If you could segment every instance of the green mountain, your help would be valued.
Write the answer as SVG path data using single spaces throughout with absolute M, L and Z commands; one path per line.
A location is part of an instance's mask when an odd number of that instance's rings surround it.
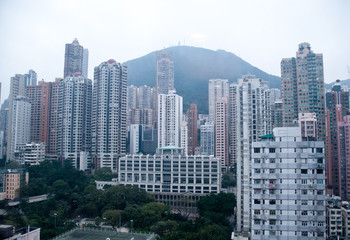
M 221 50 L 214 51 L 208 49 L 184 46 L 179 46 L 162 49 L 172 53 L 172 57 L 174 62 L 175 76 L 175 86 L 177 93 L 183 97 L 185 112 L 191 103 L 197 103 L 199 113 L 208 113 L 208 83 L 209 79 L 219 78 L 228 79 L 230 83 L 236 82 L 238 78 L 245 74 L 251 74 L 270 82 L 270 88 L 280 88 L 281 82 L 279 77 L 269 74 L 251 65 L 247 62 L 232 53 Z M 155 86 L 156 70 L 156 58 L 157 50 L 144 56 L 124 63 L 128 68 L 128 85 L 132 85 L 139 86 L 144 85 Z

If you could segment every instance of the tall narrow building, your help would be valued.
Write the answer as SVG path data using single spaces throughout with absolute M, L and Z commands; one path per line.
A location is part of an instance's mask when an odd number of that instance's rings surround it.
M 13 152 L 12 152 L 15 148 L 16 147 L 11 145 L 13 141 L 11 138 L 14 136 L 13 133 L 14 130 L 12 125 L 13 121 L 14 109 L 14 103 L 17 96 L 25 96 L 26 94 L 26 82 L 25 75 L 19 74 L 17 74 L 13 77 L 11 77 L 10 84 L 9 106 L 9 109 L 7 123 L 7 151 L 6 160 L 9 161 Z
M 71 77 L 67 77 L 62 81 L 61 86 L 62 89 L 60 98 L 61 98 L 59 110 L 58 141 L 58 154 L 64 159 L 70 161 L 73 167 L 81 170 L 85 170 L 86 163 L 80 164 L 81 161 L 87 161 L 86 157 L 89 158 L 91 150 L 91 125 L 92 91 L 92 81 L 80 75 L 76 75 Z
M 182 97 L 176 94 L 175 91 L 171 91 L 167 94 L 159 94 L 158 99 L 158 148 L 170 146 L 181 147 L 181 128 L 182 124 L 183 102 Z
M 174 83 L 174 63 L 172 60 L 172 54 L 169 52 L 165 51 L 161 51 L 157 53 L 157 57 L 156 76 L 156 89 L 158 94 L 167 94 L 171 90 L 175 90 Z
M 30 141 L 30 129 L 31 109 L 31 105 L 29 101 L 26 97 L 18 95 L 13 101 L 11 126 L 12 130 L 11 134 L 11 140 L 10 147 L 11 145 L 9 159 L 13 160 L 14 154 L 17 148 L 23 146 Z
M 84 53 L 84 48 L 79 43 L 77 39 L 75 38 L 71 44 L 66 44 L 65 47 L 64 71 L 64 78 L 68 76 L 72 76 L 74 73 L 87 74 L 88 57 L 88 53 L 86 50 Z
M 95 67 L 94 78 L 92 124 L 92 151 L 96 167 L 98 168 L 105 167 L 111 168 L 113 172 L 117 170 L 117 160 L 121 155 L 126 153 L 126 139 L 127 131 L 126 126 L 127 92 L 127 67 L 122 65 L 112 59 L 102 63 L 99 66 Z
M 350 189 L 348 190 L 345 186 L 349 184 L 346 179 L 347 174 L 347 167 L 349 160 L 344 159 L 340 152 L 341 146 L 338 145 L 341 139 L 346 139 L 343 132 L 342 134 L 338 132 L 339 128 L 339 124 L 343 124 L 342 130 L 346 125 L 344 125 L 343 119 L 345 116 L 350 114 L 349 92 L 343 91 L 339 79 L 333 86 L 330 92 L 326 93 L 327 136 L 326 141 L 327 174 L 327 193 L 339 196 L 344 200 L 350 200 L 347 195 L 350 195 Z
M 187 140 L 188 146 L 188 150 L 187 154 L 190 155 L 194 155 L 195 151 L 195 149 L 198 145 L 198 133 L 197 122 L 198 116 L 197 105 L 195 104 L 191 104 L 189 109 L 187 111 L 187 118 L 188 138 L 188 142 Z
M 300 43 L 295 57 L 282 59 L 281 64 L 281 77 L 282 91 L 283 113 L 283 123 L 285 127 L 297 125 L 298 113 L 316 113 L 317 121 L 318 138 L 324 141 L 326 138 L 325 111 L 325 91 L 324 84 L 323 61 L 323 54 L 314 54 L 309 43 Z
M 231 154 L 235 154 L 236 159 L 237 179 L 237 231 L 242 233 L 250 231 L 251 217 L 251 209 L 250 205 L 251 195 L 251 145 L 258 140 L 260 136 L 272 133 L 272 124 L 270 112 L 270 93 L 266 83 L 261 79 L 257 78 L 253 75 L 246 75 L 238 80 L 238 84 L 230 84 L 230 105 L 237 106 L 230 110 L 230 132 L 235 134 L 230 136 L 230 147 L 235 146 L 235 149 L 231 149 Z
M 229 96 L 229 87 L 228 80 L 224 79 L 210 79 L 208 88 L 209 94 L 209 122 L 213 123 L 214 125 L 215 121 L 215 111 L 217 102 L 221 101 L 224 98 L 228 98 Z
M 210 123 L 205 123 L 205 124 L 200 126 L 200 151 L 202 155 L 214 155 L 214 145 L 215 141 L 214 136 L 214 125 Z
M 228 99 L 224 97 L 221 101 L 217 101 L 215 111 L 215 157 L 220 158 L 221 164 L 223 166 L 229 166 L 229 137 L 228 132 L 229 128 L 228 127 L 229 122 L 228 115 L 229 117 L 228 110 Z

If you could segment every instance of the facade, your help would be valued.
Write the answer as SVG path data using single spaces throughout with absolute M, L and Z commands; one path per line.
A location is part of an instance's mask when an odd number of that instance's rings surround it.
M 343 223 L 342 215 L 342 211 L 341 207 L 335 206 L 328 206 L 327 209 L 327 235 L 328 239 L 336 239 L 341 236 L 343 236 L 343 228 L 342 221 Z
M 206 125 L 201 125 L 200 128 L 200 133 L 201 137 L 200 138 L 201 142 L 200 146 L 201 154 L 204 155 L 214 155 L 214 145 L 215 141 L 214 134 L 214 125 L 209 123 L 204 124 Z
M 229 131 L 228 123 L 229 125 L 228 119 L 229 115 L 228 114 L 228 99 L 224 97 L 221 101 L 217 101 L 215 111 L 215 157 L 220 158 L 222 167 L 223 166 L 229 166 L 229 145 L 228 147 L 229 140 L 228 129 Z
M 88 78 L 88 63 L 89 53 L 88 49 L 83 49 L 83 59 L 82 74 L 85 78 Z
M 187 139 L 188 146 L 187 144 L 188 151 L 188 155 L 194 155 L 195 149 L 198 145 L 198 131 L 197 122 L 198 116 L 197 105 L 195 104 L 191 104 L 189 109 L 187 111 L 187 119 L 188 137 L 188 141 Z
M 185 118 L 183 117 L 182 123 L 181 126 L 181 142 L 180 147 L 184 149 L 184 153 L 185 155 L 188 154 L 188 124 Z
M 317 135 L 319 139 L 324 141 L 326 139 L 325 110 L 325 92 L 324 83 L 323 62 L 323 58 L 322 54 L 316 54 L 312 51 L 309 43 L 302 43 L 298 45 L 298 50 L 296 54 L 296 58 L 286 58 L 282 59 L 281 64 L 282 102 L 283 100 L 283 124 L 287 127 L 296 125 L 299 113 L 316 113 L 318 128 Z
M 299 126 L 301 129 L 302 138 L 307 138 L 315 140 L 317 139 L 317 121 L 316 114 L 314 113 L 299 113 L 299 119 L 298 117 Z
M 119 163 L 118 180 L 119 184 L 130 185 L 134 185 L 154 195 L 157 200 L 169 203 L 175 209 L 180 208 L 183 214 L 183 210 L 179 203 L 188 196 L 192 198 L 204 196 L 210 193 L 219 193 L 221 184 L 221 173 L 220 160 L 212 156 L 204 155 L 190 156 L 185 154 L 183 148 L 173 147 L 158 148 L 155 155 L 128 155 L 121 157 Z
M 59 108 L 61 104 L 61 84 L 62 80 L 61 78 L 57 78 L 56 77 L 55 82 L 50 83 L 50 90 L 49 90 L 51 94 L 50 99 L 49 118 L 48 125 L 48 129 L 45 128 L 47 127 L 42 128 L 41 133 L 41 138 L 43 139 L 47 137 L 47 144 L 46 153 L 51 156 L 53 157 L 57 156 L 58 152 L 58 138 L 59 116 Z M 44 122 L 47 117 L 42 114 L 42 118 Z M 42 111 L 45 112 L 43 106 Z M 45 98 L 45 100 L 49 100 L 47 99 Z M 45 134 L 47 133 L 48 135 Z
M 222 100 L 224 98 L 228 98 L 229 96 L 229 87 L 228 80 L 226 79 L 210 79 L 208 88 L 209 94 L 209 122 L 213 123 L 214 125 L 215 121 L 215 111 L 217 102 Z
M 343 232 L 342 232 L 345 239 L 349 239 L 350 237 L 350 205 L 348 204 L 346 204 L 341 207 L 342 213 L 342 226 Z M 334 219 L 330 219 L 331 221 Z
M 141 145 L 142 141 L 141 142 L 142 134 L 142 125 L 138 124 L 131 124 L 129 128 L 130 140 L 129 138 L 130 144 L 130 154 L 135 154 L 139 153 L 141 149 Z
M 331 166 L 330 176 L 332 180 L 329 180 L 329 184 L 331 183 L 333 187 L 333 192 L 339 196 L 340 196 L 342 200 L 350 200 L 350 144 L 349 146 L 350 138 L 350 115 L 348 115 L 343 118 L 343 121 L 338 122 L 337 131 L 338 132 L 337 139 L 337 154 L 338 158 L 336 163 L 332 162 L 328 162 L 328 166 Z M 334 167 L 337 166 L 337 168 Z
M 157 128 L 152 127 L 154 126 L 143 125 L 142 128 L 142 140 L 141 149 L 142 153 L 147 154 L 155 154 L 158 143 L 158 133 Z
M 22 96 L 18 96 L 14 99 L 13 103 L 11 121 L 11 129 L 12 127 L 11 136 L 10 151 L 10 155 L 8 158 L 12 160 L 17 147 L 24 146 L 25 144 L 30 142 L 30 129 L 31 109 L 31 105 L 29 101 L 26 97 Z
M 58 137 L 58 154 L 62 159 L 70 161 L 73 167 L 80 169 L 80 153 L 82 152 L 91 153 L 91 122 L 92 100 L 92 81 L 80 75 L 75 74 L 74 76 L 67 77 L 62 80 L 61 84 L 59 112 Z
M 34 70 L 30 69 L 28 73 L 24 75 L 25 81 L 25 85 L 28 86 L 33 85 L 37 85 L 37 74 Z
M 112 169 L 112 171 L 116 171 L 117 167 L 117 161 L 120 156 L 126 153 L 126 137 L 127 133 L 126 124 L 127 92 L 127 67 L 123 66 L 112 59 L 102 63 L 99 66 L 95 67 L 93 92 L 93 97 L 92 126 L 92 153 L 96 168 L 107 167 Z
M 272 135 L 263 136 L 262 141 L 253 143 L 252 156 L 252 179 L 251 218 L 251 239 L 326 239 L 326 233 L 325 176 L 325 166 L 324 143 L 321 141 L 302 141 L 301 131 L 300 127 L 285 127 L 283 128 L 275 128 Z
M 2 159 L 4 155 L 4 131 L 0 131 L 0 159 Z
M 127 87 L 128 102 L 127 119 L 127 125 L 134 124 L 153 125 L 153 117 L 154 113 L 153 104 L 154 88 L 145 85 L 138 87 L 132 85 Z
M 283 122 L 282 105 L 282 100 L 280 99 L 275 101 L 273 107 L 271 109 L 271 113 L 273 121 L 273 125 L 272 123 L 273 128 L 279 127 L 283 127 Z
M 9 104 L 9 109 L 7 121 L 7 135 L 6 133 L 7 139 L 7 159 L 5 160 L 9 161 L 11 156 L 11 152 L 13 149 L 12 145 L 11 147 L 12 142 L 13 130 L 12 125 L 13 119 L 12 121 L 13 113 L 13 109 L 14 99 L 18 96 L 25 96 L 26 93 L 25 88 L 26 90 L 26 85 L 25 76 L 21 74 L 17 74 L 13 77 L 11 77 L 10 87 Z
M 45 160 L 45 144 L 43 143 L 36 143 L 32 142 L 26 144 L 22 146 L 17 147 L 15 152 L 14 155 L 14 159 L 18 162 L 22 164 L 30 165 L 38 165 Z
M 3 183 L 4 185 L 3 189 L 6 194 L 6 199 L 10 199 L 12 200 L 19 197 L 19 188 L 29 183 L 29 173 L 21 170 L 12 169 L 8 169 L 3 175 L 3 179 L 4 179 Z
M 346 125 L 343 121 L 343 119 L 346 115 L 350 114 L 349 96 L 349 92 L 343 91 L 342 87 L 339 80 L 332 86 L 331 91 L 326 93 L 326 100 L 327 132 L 326 145 L 327 171 L 327 180 L 328 186 L 327 190 L 329 194 L 333 194 L 339 196 L 344 200 L 350 200 L 350 194 L 346 194 L 350 191 L 346 187 L 348 180 L 343 183 L 341 179 L 345 179 L 347 175 L 345 163 L 350 160 L 350 158 L 344 159 L 341 160 L 342 156 L 339 151 L 342 147 L 338 145 L 343 140 L 345 136 L 340 134 L 338 131 L 339 127 L 339 123 L 342 122 L 343 126 L 341 127 L 342 131 Z
M 74 73 L 78 73 L 82 74 L 83 72 L 84 53 L 84 49 L 83 48 L 79 43 L 77 39 L 75 38 L 71 44 L 66 44 L 65 47 L 64 71 L 64 79 L 68 76 L 72 76 Z
M 171 91 L 175 90 L 174 83 L 174 63 L 172 60 L 172 54 L 169 52 L 163 51 L 161 51 L 157 53 L 157 57 L 156 76 L 156 86 L 157 94 L 168 94 L 169 91 Z
M 258 141 L 259 137 L 260 136 L 272 133 L 272 124 L 270 112 L 270 101 L 269 94 L 270 92 L 265 83 L 262 79 L 257 78 L 253 75 L 246 75 L 239 79 L 237 84 L 230 84 L 230 94 L 235 95 L 230 97 L 230 104 L 235 106 L 229 108 L 231 109 L 230 116 L 230 134 L 230 147 L 235 146 L 235 148 L 231 149 L 230 153 L 234 155 L 236 159 L 232 159 L 233 163 L 236 162 L 237 176 L 237 231 L 242 233 L 250 231 L 251 215 L 250 216 L 251 184 L 250 180 L 251 172 L 251 147 L 252 143 Z
M 26 94 L 31 104 L 31 134 L 30 141 L 38 143 L 43 141 L 47 146 L 49 142 L 48 136 L 49 138 L 49 132 L 50 127 L 49 127 L 51 111 L 51 92 L 53 83 L 51 82 L 39 81 L 38 85 L 31 85 L 26 87 Z
M 171 91 L 167 94 L 159 94 L 158 97 L 158 148 L 169 146 L 181 147 L 181 128 L 182 124 L 183 102 L 182 97 L 176 94 L 175 91 Z

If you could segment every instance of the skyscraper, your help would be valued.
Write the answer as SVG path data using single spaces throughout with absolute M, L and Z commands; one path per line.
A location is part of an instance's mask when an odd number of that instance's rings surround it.
M 261 137 L 261 141 L 253 143 L 252 160 L 252 172 L 251 176 L 252 180 L 251 217 L 251 239 L 326 239 L 325 178 L 324 142 L 320 141 L 302 141 L 301 131 L 299 127 L 285 127 L 283 128 L 275 128 L 272 134 Z
M 157 57 L 156 76 L 156 83 L 157 93 L 160 94 L 167 94 L 171 90 L 175 90 L 174 85 L 174 63 L 172 60 L 172 54 L 169 52 L 165 51 L 161 51 L 157 53 Z
M 323 64 L 323 58 L 322 54 L 316 54 L 312 51 L 309 43 L 300 43 L 296 54 L 296 58 L 284 58 L 281 62 L 281 78 L 282 90 L 283 112 L 283 122 L 284 126 L 294 126 L 297 122 L 299 112 L 300 113 L 316 113 L 318 126 L 318 138 L 321 140 L 325 140 L 326 135 L 325 116 L 325 102 Z
M 24 75 L 25 79 L 25 84 L 26 86 L 35 85 L 37 84 L 37 74 L 34 70 L 30 69 L 28 73 Z
M 91 150 L 91 125 L 92 91 L 92 81 L 80 75 L 76 75 L 71 77 L 66 77 L 61 83 L 61 98 L 59 110 L 58 141 L 58 154 L 65 160 L 69 160 L 74 168 L 85 170 L 80 168 L 80 158 L 89 155 Z M 81 152 L 85 152 L 85 154 L 81 154 Z M 85 167 L 87 164 L 83 164 Z
M 64 78 L 68 76 L 72 76 L 74 73 L 87 74 L 88 56 L 88 50 L 87 52 L 86 50 L 84 54 L 84 49 L 79 43 L 77 39 L 75 38 L 71 44 L 66 44 L 65 46 L 65 50 L 64 71 Z
M 191 104 L 189 109 L 187 111 L 187 118 L 188 138 L 188 155 L 194 155 L 195 151 L 195 149 L 198 145 L 198 133 L 197 122 L 198 116 L 197 105 L 195 104 Z
M 17 147 L 23 146 L 30 141 L 30 129 L 31 109 L 31 105 L 29 101 L 26 97 L 18 95 L 13 101 L 11 127 L 12 128 L 11 137 L 10 152 L 9 159 L 13 160 L 13 157 Z
M 224 97 L 221 101 L 217 101 L 215 111 L 215 157 L 220 158 L 221 164 L 223 166 L 229 166 L 229 151 L 228 142 L 229 144 L 228 126 L 229 122 L 228 121 L 228 99 Z
M 215 141 L 214 136 L 214 125 L 208 122 L 204 124 L 206 125 L 201 125 L 200 128 L 200 144 L 201 154 L 204 155 L 214 155 L 214 145 Z
M 234 153 L 236 157 L 237 169 L 237 230 L 240 232 L 246 232 L 250 231 L 250 227 L 251 209 L 250 205 L 251 195 L 251 184 L 250 180 L 251 172 L 251 147 L 252 143 L 258 140 L 260 136 L 270 134 L 272 130 L 272 124 L 270 112 L 270 100 L 269 96 L 270 92 L 266 83 L 261 79 L 257 78 L 253 75 L 246 75 L 238 80 L 238 84 L 230 84 L 230 94 L 235 95 L 230 97 L 230 105 L 235 105 L 235 108 L 231 108 L 230 115 L 230 133 L 237 133 L 230 135 L 230 147 L 235 146 L 235 149 L 231 149 L 231 154 Z
M 95 67 L 94 74 L 93 102 L 92 123 L 92 150 L 95 161 L 96 167 L 110 167 L 114 172 L 117 168 L 117 161 L 121 154 L 126 154 L 126 138 L 127 132 L 126 128 L 127 88 L 127 67 L 122 65 L 111 59 L 106 62 L 101 63 L 99 66 Z
M 349 200 L 347 192 L 349 192 L 350 197 L 350 191 L 347 190 L 346 185 L 350 184 L 346 179 L 347 173 L 347 165 L 350 159 L 347 160 L 343 158 L 344 152 L 342 157 L 341 152 L 339 140 L 348 138 L 344 136 L 345 133 L 338 132 L 339 128 L 339 124 L 342 124 L 342 130 L 346 128 L 345 126 L 347 126 L 346 121 L 344 124 L 343 118 L 350 113 L 349 92 L 343 91 L 339 79 L 333 86 L 330 92 L 326 93 L 327 136 L 326 141 L 327 174 L 327 190 L 329 194 L 333 194 L 339 196 L 344 200 Z
M 332 162 L 328 163 L 329 167 L 331 165 L 330 173 L 331 181 L 327 181 L 331 188 L 330 192 L 337 195 L 341 197 L 342 200 L 349 201 L 350 199 L 350 148 L 349 144 L 350 140 L 350 115 L 348 115 L 343 117 L 343 120 L 338 122 L 338 143 L 337 141 L 338 159 L 339 157 L 338 163 L 334 163 L 334 159 L 332 159 Z M 334 169 L 336 165 L 339 169 Z
M 215 123 L 215 113 L 216 103 L 224 98 L 228 98 L 229 96 L 229 87 L 228 80 L 224 79 L 210 79 L 209 81 L 209 85 L 208 89 L 209 93 L 209 122 L 214 123 Z
M 11 151 L 15 149 L 16 148 L 11 145 L 13 141 L 11 138 L 13 137 L 13 133 L 14 129 L 12 127 L 14 106 L 14 102 L 18 95 L 19 96 L 26 96 L 26 83 L 25 76 L 21 74 L 17 74 L 13 77 L 11 77 L 10 87 L 9 104 L 9 110 L 7 124 L 8 124 L 7 129 L 7 161 L 11 159 L 10 158 L 13 152 Z M 30 129 L 30 124 L 29 127 Z
M 170 146 L 181 147 L 181 128 L 182 124 L 183 102 L 182 97 L 176 94 L 175 91 L 171 91 L 167 94 L 159 94 L 158 99 L 158 148 Z

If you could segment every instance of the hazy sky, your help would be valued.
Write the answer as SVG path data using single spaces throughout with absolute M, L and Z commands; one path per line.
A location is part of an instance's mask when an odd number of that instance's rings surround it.
M 157 1 L 145 0 L 94 0 L 0 0 L 0 80 L 2 84 L 2 101 L 8 96 L 10 77 L 17 73 L 24 74 L 30 69 L 36 70 L 39 79 L 54 81 L 55 77 L 62 77 L 63 70 L 65 43 L 71 43 L 76 37 L 82 46 L 89 49 L 89 77 L 93 78 L 93 68 L 102 62 L 112 58 L 119 62 L 123 62 L 145 55 L 152 51 L 178 44 L 208 48 L 213 50 L 222 49 L 234 53 L 253 65 L 269 73 L 280 76 L 280 62 L 282 57 L 294 57 L 298 44 L 302 42 L 309 42 L 315 53 L 324 53 L 325 82 L 331 82 L 337 79 L 350 79 L 347 66 L 350 66 L 350 1 L 346 0 L 289 0 L 223 1 L 161 0 Z

